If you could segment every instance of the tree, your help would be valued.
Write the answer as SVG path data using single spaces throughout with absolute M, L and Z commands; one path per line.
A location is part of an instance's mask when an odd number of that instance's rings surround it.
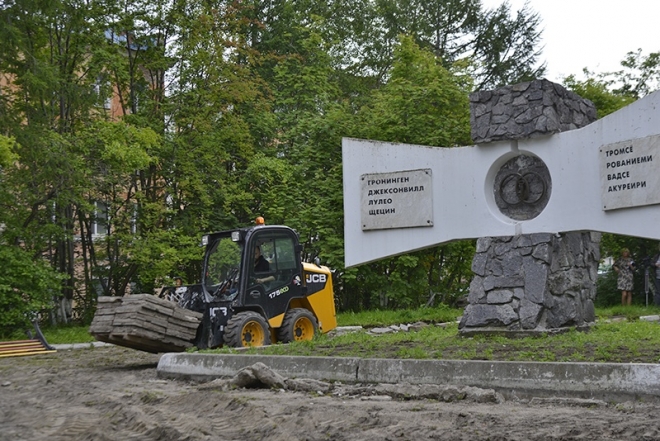
M 52 309 L 52 299 L 60 286 L 62 275 L 57 273 L 45 262 L 39 259 L 34 259 L 32 255 L 20 247 L 3 244 L 0 248 L 0 266 L 4 269 L 0 274 L 0 335 L 9 335 L 15 331 L 28 329 L 30 322 L 38 319 L 38 313 Z
M 597 110 L 598 117 L 601 118 L 632 103 L 635 99 L 630 96 L 621 94 L 613 91 L 615 80 L 606 75 L 597 75 L 585 69 L 583 72 L 587 79 L 581 81 L 577 80 L 574 75 L 570 75 L 563 80 L 564 84 L 568 89 L 593 102 Z
M 475 74 L 477 89 L 482 89 L 488 86 L 502 86 L 542 78 L 545 73 L 545 63 L 537 65 L 542 50 L 538 48 L 541 36 L 540 24 L 542 20 L 538 14 L 533 11 L 527 2 L 512 18 L 510 5 L 507 1 L 494 10 L 486 11 L 480 19 L 478 25 L 474 31 L 475 38 L 472 57 L 476 65 Z
M 394 54 L 394 62 L 388 83 L 381 89 L 374 92 L 372 103 L 361 110 L 363 131 L 359 136 L 371 139 L 447 147 L 470 144 L 469 111 L 468 92 L 473 85 L 469 77 L 458 65 L 449 72 L 430 51 L 419 48 L 410 37 L 403 37 Z
M 10 116 L 2 119 L 2 130 L 16 139 L 17 145 L 18 165 L 7 171 L 6 181 L 11 184 L 14 201 L 7 223 L 8 241 L 22 245 L 28 252 L 47 256 L 55 269 L 66 275 L 59 294 L 53 293 L 63 304 L 70 304 L 75 290 L 74 243 L 75 208 L 81 197 L 76 191 L 80 158 L 73 153 L 76 131 L 89 121 L 98 104 L 98 96 L 94 91 L 98 72 L 89 56 L 89 48 L 99 46 L 103 40 L 103 32 L 94 19 L 97 11 L 89 2 L 70 0 L 46 2 L 41 1 L 12 3 L 0 11 L 0 19 L 3 23 L 2 35 L 5 39 L 0 60 L 0 69 L 12 82 L 3 89 L 6 109 Z M 69 309 L 66 305 L 59 310 Z
M 352 126 L 352 136 L 387 141 L 450 147 L 469 144 L 470 136 L 468 92 L 473 85 L 459 63 L 449 71 L 429 49 L 422 49 L 409 37 L 402 37 L 400 44 L 395 50 L 394 60 L 387 84 L 373 93 L 371 103 L 358 113 L 356 126 Z M 455 300 L 457 293 L 466 288 L 471 276 L 471 256 L 475 252 L 472 240 L 433 248 L 359 267 L 346 272 L 345 295 L 356 298 L 343 300 L 344 305 L 351 308 L 390 307 L 415 307 L 426 304 L 432 293 L 451 294 L 445 298 L 449 301 Z M 356 303 L 354 299 L 361 299 L 361 305 Z
M 646 55 L 642 55 L 642 48 L 635 51 L 628 52 L 625 58 L 621 62 L 623 70 L 609 74 L 614 77 L 622 84 L 613 91 L 618 95 L 629 96 L 638 99 L 660 88 L 660 52 L 653 52 Z
M 382 83 L 391 65 L 393 51 L 400 35 L 410 35 L 420 47 L 429 49 L 448 67 L 462 59 L 468 59 L 473 67 L 476 88 L 493 87 L 541 77 L 545 70 L 545 65 L 537 65 L 540 54 L 540 18 L 527 4 L 513 16 L 508 2 L 493 10 L 485 10 L 479 0 L 436 0 L 430 1 L 408 0 L 376 0 L 372 2 L 358 2 L 356 8 L 360 15 L 343 18 L 350 30 L 344 37 L 341 51 L 345 51 L 344 59 L 349 71 L 358 71 L 365 75 L 371 75 Z
M 124 295 L 140 269 L 160 268 L 167 260 L 164 256 L 143 267 L 137 264 L 144 259 L 139 253 L 143 242 L 158 242 L 149 236 L 150 229 L 140 228 L 143 220 L 137 221 L 140 202 L 144 205 L 144 195 L 135 171 L 148 169 L 157 159 L 154 154 L 160 141 L 159 136 L 150 129 L 140 129 L 121 122 L 98 121 L 81 131 L 78 138 L 76 153 L 85 159 L 77 171 L 83 174 L 82 181 L 88 183 L 88 187 L 80 188 L 84 200 L 77 204 L 77 221 L 76 230 L 80 239 L 81 255 L 86 292 L 98 292 L 103 295 Z M 89 302 L 85 295 L 80 297 L 79 303 Z
M 7 186 L 6 175 L 7 169 L 12 167 L 18 157 L 14 152 L 16 145 L 13 139 L 0 135 L 0 208 L 0 266 L 2 270 L 0 274 L 0 335 L 9 335 L 13 332 L 27 327 L 31 321 L 36 320 L 38 313 L 51 309 L 54 294 L 60 289 L 62 276 L 57 274 L 44 260 L 26 250 L 20 243 L 16 243 L 7 232 L 9 216 L 7 216 L 8 207 L 13 203 L 12 190 Z

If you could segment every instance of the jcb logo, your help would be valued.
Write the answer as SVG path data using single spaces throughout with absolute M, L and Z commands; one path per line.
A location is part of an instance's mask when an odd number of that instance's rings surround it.
M 309 283 L 325 283 L 328 277 L 324 274 L 307 274 L 306 278 L 306 282 Z
M 227 314 L 227 308 L 225 307 L 218 307 L 214 308 L 210 308 L 209 312 L 210 317 L 213 318 L 217 317 L 219 314 L 217 313 L 221 313 L 221 315 L 226 316 Z

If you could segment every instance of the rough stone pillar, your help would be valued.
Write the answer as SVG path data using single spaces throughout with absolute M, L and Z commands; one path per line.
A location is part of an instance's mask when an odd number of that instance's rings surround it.
M 464 335 L 499 332 L 514 334 L 544 332 L 572 327 L 583 327 L 594 321 L 595 317 L 593 302 L 595 298 L 600 234 L 589 232 L 555 233 L 482 238 L 477 241 L 477 249 L 471 266 L 475 275 L 470 287 L 469 302 L 459 326 L 460 333 Z M 557 84 L 544 80 L 537 80 L 488 91 L 476 92 L 470 95 L 472 136 L 476 143 L 483 144 L 494 141 L 529 139 L 583 127 L 597 119 L 594 104 Z M 552 184 L 550 176 L 542 160 L 532 155 L 522 153 L 502 166 L 494 185 L 495 201 L 502 214 L 516 221 L 532 219 L 540 214 L 551 197 Z
M 534 138 L 584 127 L 597 119 L 595 106 L 589 101 L 555 83 L 543 79 L 504 87 L 490 91 L 478 91 L 470 94 L 471 122 L 471 134 L 475 143 L 481 144 L 496 141 Z

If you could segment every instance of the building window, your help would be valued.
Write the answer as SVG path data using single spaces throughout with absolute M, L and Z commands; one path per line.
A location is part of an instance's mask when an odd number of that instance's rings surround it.
M 95 208 L 94 215 L 92 221 L 91 227 L 92 231 L 92 236 L 104 236 L 109 233 L 108 218 L 108 206 L 104 202 L 97 201 L 95 204 Z
M 102 77 L 98 77 L 94 85 L 94 89 L 95 93 L 98 97 L 99 101 L 103 103 L 103 108 L 106 110 L 110 110 L 112 106 L 112 95 L 107 93 L 108 90 L 111 89 L 109 85 Z
M 137 232 L 137 225 L 138 209 L 137 204 L 133 204 L 132 209 L 130 224 L 130 230 L 132 234 L 136 234 Z

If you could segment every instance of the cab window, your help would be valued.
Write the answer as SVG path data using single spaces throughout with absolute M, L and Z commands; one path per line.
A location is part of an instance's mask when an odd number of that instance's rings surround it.
M 261 283 L 269 290 L 276 289 L 289 284 L 297 268 L 297 261 L 295 253 L 295 242 L 293 238 L 286 234 L 275 234 L 272 233 L 259 235 L 254 242 L 250 251 L 254 257 L 250 280 L 256 283 L 256 279 L 268 281 Z
M 205 275 L 205 281 L 207 285 L 211 286 L 219 284 L 228 278 L 232 272 L 236 272 L 240 265 L 240 260 L 242 252 L 240 245 L 228 238 L 222 238 L 215 243 L 207 256 L 207 272 Z

